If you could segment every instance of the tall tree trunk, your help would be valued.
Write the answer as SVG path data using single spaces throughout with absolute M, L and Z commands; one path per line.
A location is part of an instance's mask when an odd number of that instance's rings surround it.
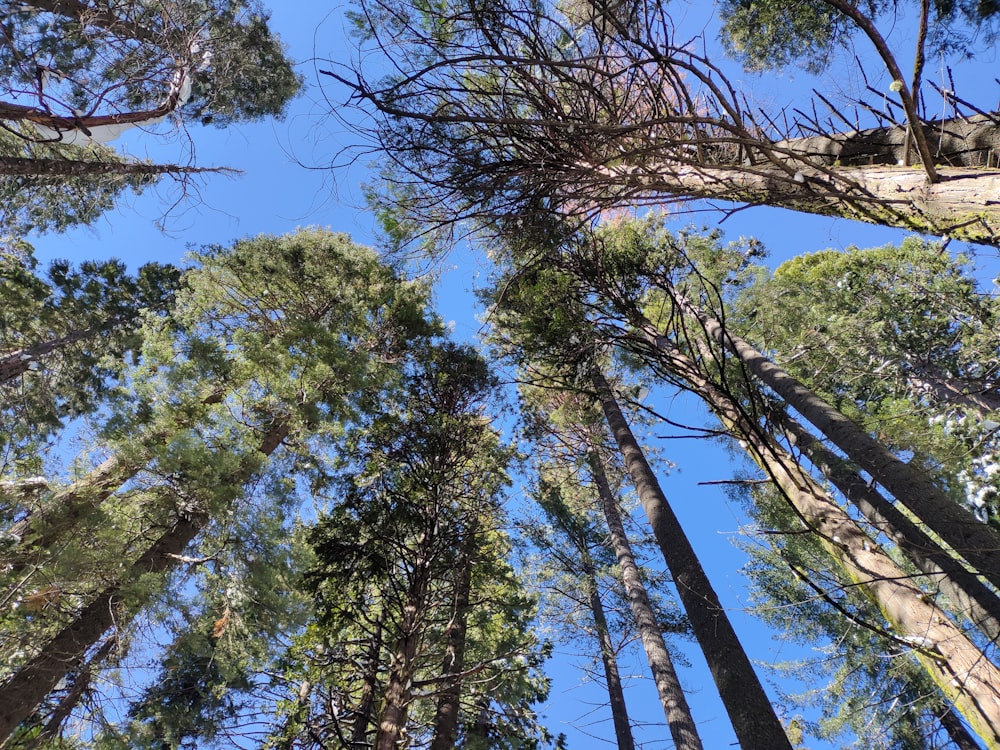
M 823 546 L 848 578 L 873 601 L 896 633 L 942 691 L 990 748 L 1000 748 L 1000 671 L 948 616 L 858 525 L 793 458 L 768 436 L 747 416 L 734 396 L 709 382 L 690 358 L 674 348 L 669 357 L 660 349 L 662 364 L 684 380 L 703 399 L 733 436 L 743 441 L 749 454 L 769 476 L 807 527 L 818 536 Z
M 416 612 L 423 604 L 421 594 L 419 599 L 413 598 L 405 605 L 408 611 L 404 620 L 404 633 L 397 641 L 394 649 L 385 692 L 385 702 L 374 744 L 374 750 L 398 750 L 398 744 L 406 725 L 411 697 L 411 685 L 415 669 L 415 660 L 421 635 L 417 623 Z
M 462 685 L 461 674 L 465 667 L 468 613 L 471 594 L 474 553 L 477 541 L 476 529 L 474 525 L 466 531 L 459 560 L 453 600 L 453 612 L 444 634 L 446 652 L 440 675 L 449 679 L 438 700 L 433 725 L 433 737 L 429 750 L 454 750 L 457 737 Z
M 634 750 L 635 746 L 628 714 L 615 650 L 600 595 L 593 563 L 585 547 L 580 552 L 585 555 L 582 566 L 583 585 L 586 589 L 599 646 L 609 699 L 618 750 Z
M 103 325 L 72 331 L 66 335 L 36 344 L 7 354 L 0 359 L 0 386 L 29 371 L 31 364 L 60 349 L 81 341 L 90 339 L 124 322 L 124 318 L 114 317 Z
M 106 588 L 88 605 L 78 612 L 70 623 L 46 643 L 39 653 L 16 671 L 0 688 L 0 738 L 8 738 L 64 676 L 82 664 L 88 650 L 113 626 L 121 627 L 141 609 L 143 602 L 125 604 L 121 591 L 126 584 L 144 575 L 163 573 L 179 565 L 184 550 L 212 519 L 206 512 L 196 511 L 180 516 L 129 569 L 128 573 L 116 583 Z M 280 419 L 275 421 L 263 438 L 258 451 L 269 457 L 288 435 L 288 420 Z M 253 469 L 246 469 L 233 478 L 234 483 L 244 484 L 252 477 Z
M 591 377 L 610 429 L 621 452 L 681 600 L 730 718 L 740 745 L 745 749 L 791 750 L 791 745 L 758 678 L 726 614 L 680 524 L 667 501 L 604 376 L 595 368 Z
M 670 292 L 680 311 L 700 323 L 710 338 L 737 357 L 750 372 L 773 390 L 868 473 L 943 541 L 975 567 L 980 574 L 996 587 L 1000 589 L 1000 531 L 976 520 L 970 511 L 956 503 L 916 467 L 902 461 L 852 421 L 742 339 L 728 332 L 721 323 L 693 305 L 675 290 Z
M 431 570 L 430 551 L 436 541 L 433 531 L 429 529 L 425 531 L 418 559 L 414 561 L 412 576 L 408 586 L 400 621 L 400 635 L 395 642 L 385 690 L 384 703 L 374 744 L 374 750 L 396 750 L 405 728 L 412 696 L 411 688 L 416 668 L 416 656 L 424 633 L 426 601 L 431 582 Z
M 598 490 L 612 545 L 619 564 L 622 580 L 656 686 L 675 747 L 679 750 L 701 750 L 702 744 L 692 715 L 644 585 L 622 522 L 617 501 L 611 489 L 600 457 L 593 449 L 588 456 L 588 462 Z
M 181 176 L 206 173 L 219 173 L 232 174 L 239 173 L 239 170 L 223 167 L 197 167 L 169 164 L 155 164 L 133 161 L 88 161 L 68 159 L 20 157 L 0 156 L 0 176 L 33 177 L 58 177 L 62 178 L 83 177 L 97 177 L 110 175 L 125 176 L 145 176 L 151 179 L 166 174 Z
M 39 510 L 12 525 L 7 533 L 14 538 L 22 540 L 10 556 L 7 566 L 8 571 L 15 574 L 24 570 L 30 565 L 30 549 L 37 549 L 44 552 L 50 549 L 59 538 L 143 469 L 150 459 L 151 451 L 141 450 L 132 455 L 115 454 L 103 462 L 84 478 L 55 493 Z M 211 406 L 222 402 L 225 397 L 225 389 L 217 388 L 201 401 L 201 406 Z M 171 431 L 164 428 L 144 438 L 143 442 L 148 445 L 164 442 L 169 438 Z M 190 418 L 179 421 L 175 428 L 180 429 L 190 426 Z
M 792 166 L 763 163 L 754 165 L 692 165 L 676 162 L 651 163 L 648 159 L 641 165 L 580 162 L 572 166 L 595 181 L 629 189 L 632 194 L 650 199 L 658 195 L 728 201 L 753 205 L 764 205 L 828 216 L 840 217 L 991 246 L 1000 245 L 1000 208 L 991 197 L 1000 194 L 1000 170 L 969 167 L 942 167 L 937 170 L 942 181 L 930 185 L 924 172 L 908 167 L 881 165 L 858 167 L 814 167 L 801 162 Z
M 371 636 L 364 666 L 361 698 L 352 730 L 352 748 L 362 749 L 370 747 L 368 740 L 369 727 L 374 713 L 376 700 L 378 695 L 378 676 L 381 663 L 380 658 L 383 644 L 382 631 L 382 621 L 381 616 L 376 623 L 374 631 Z
M 72 684 L 66 694 L 59 702 L 55 709 L 49 716 L 42 730 L 32 742 L 31 747 L 44 748 L 59 737 L 65 723 L 90 687 L 95 670 L 100 669 L 104 661 L 118 644 L 117 636 L 108 637 L 84 666 L 80 668 L 73 677 Z
M 942 703 L 935 712 L 936 717 L 947 733 L 949 738 L 958 750 L 981 750 L 981 746 L 970 733 L 951 706 Z
M 867 483 L 841 459 L 827 449 L 795 420 L 783 413 L 772 412 L 767 416 L 784 433 L 790 444 L 800 449 L 820 471 L 869 522 L 894 542 L 923 573 L 930 577 L 951 602 L 950 610 L 974 623 L 991 641 L 1000 641 L 1000 597 L 952 556 L 946 553 L 919 527 Z

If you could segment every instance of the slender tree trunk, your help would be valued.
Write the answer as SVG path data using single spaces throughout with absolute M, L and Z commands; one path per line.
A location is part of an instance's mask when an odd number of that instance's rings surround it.
M 682 313 L 698 321 L 713 340 L 736 356 L 750 372 L 778 394 L 886 489 L 915 516 L 955 551 L 967 559 L 980 574 L 1000 589 L 1000 531 L 976 520 L 972 513 L 952 500 L 924 474 L 915 467 L 902 461 L 852 421 L 742 339 L 729 333 L 720 322 L 697 308 L 675 291 L 670 292 Z
M 585 556 L 582 567 L 583 586 L 585 586 L 598 640 L 607 688 L 618 750 L 634 750 L 635 746 L 630 723 L 615 651 L 597 583 L 595 569 L 588 553 L 584 547 L 581 551 Z
M 31 747 L 43 748 L 59 737 L 65 723 L 91 685 L 94 672 L 100 668 L 103 662 L 117 645 L 118 639 L 114 636 L 110 636 L 105 641 L 88 661 L 74 676 L 71 687 L 48 718 L 43 729 L 32 742 Z
M 374 750 L 398 750 L 398 745 L 406 725 L 411 697 L 411 687 L 416 667 L 415 661 L 422 634 L 422 613 L 429 584 L 429 571 L 425 560 L 416 566 L 404 607 L 401 634 L 395 645 L 385 691 L 384 706 L 374 744 Z
M 667 501 L 604 376 L 596 368 L 592 373 L 592 381 L 604 411 L 610 429 L 618 445 L 687 614 L 741 745 L 746 750 L 791 750 L 791 745 L 758 678 L 726 614 L 680 524 Z
M 942 703 L 935 712 L 937 718 L 947 733 L 950 740 L 959 750 L 981 750 L 981 746 L 971 734 L 950 705 Z
M 168 164 L 151 164 L 140 162 L 89 161 L 66 159 L 18 157 L 0 156 L 0 176 L 41 177 L 95 177 L 111 175 L 156 177 L 164 174 L 179 175 L 188 175 L 206 173 L 238 173 L 238 170 L 221 167 L 196 167 Z
M 178 518 L 130 568 L 128 574 L 102 592 L 85 607 L 30 660 L 0 687 L 0 738 L 8 738 L 64 676 L 81 664 L 88 650 L 113 626 L 123 626 L 141 607 L 143 602 L 126 604 L 121 593 L 125 584 L 144 575 L 163 573 L 179 565 L 183 551 L 212 519 L 207 513 L 196 511 Z M 262 440 L 258 451 L 269 457 L 289 434 L 287 420 L 277 420 Z M 247 470 L 232 479 L 234 483 L 244 484 L 251 478 L 253 471 Z
M 600 458 L 595 451 L 590 451 L 588 461 L 592 475 L 597 486 L 612 545 L 618 560 L 622 580 L 641 638 L 675 747 L 679 750 L 701 750 L 702 744 L 692 715 L 644 585 L 622 522 L 617 502 L 610 486 Z
M 477 539 L 476 529 L 472 527 L 466 531 L 455 584 L 453 611 L 452 617 L 445 630 L 446 655 L 441 670 L 442 677 L 451 676 L 438 700 L 433 726 L 433 737 L 429 750 L 454 750 L 457 738 L 462 682 L 460 675 L 465 667 L 465 656 L 467 637 L 467 623 L 472 584 L 473 557 Z
M 990 748 L 1000 748 L 1000 671 L 948 616 L 857 524 L 812 478 L 802 467 L 749 419 L 733 396 L 707 381 L 694 362 L 674 348 L 669 356 L 660 348 L 662 364 L 680 377 L 702 398 L 732 434 L 746 444 L 746 449 L 782 492 L 799 517 L 820 540 L 822 545 L 849 579 L 874 602 L 900 639 L 911 648 L 911 655 L 919 661 L 947 699 L 951 701 Z
M 7 570 L 14 574 L 24 571 L 30 564 L 30 549 L 46 551 L 52 548 L 60 537 L 106 500 L 116 491 L 143 469 L 150 459 L 151 452 L 147 450 L 128 457 L 116 454 L 107 459 L 82 479 L 57 492 L 37 511 L 12 525 L 7 534 L 22 541 L 9 556 Z M 225 397 L 225 391 L 219 387 L 203 399 L 200 405 L 209 406 L 221 403 Z M 161 430 L 143 440 L 148 445 L 166 441 L 170 434 L 168 430 Z M 189 425 L 191 420 L 183 420 L 175 427 L 180 429 Z
M 1000 597 L 952 556 L 947 554 L 921 529 L 866 482 L 841 459 L 828 450 L 796 421 L 787 415 L 775 412 L 768 416 L 785 434 L 790 443 L 801 450 L 820 471 L 872 524 L 894 542 L 921 571 L 926 574 L 950 601 L 952 611 L 974 623 L 992 642 L 1000 641 Z
M 942 373 L 923 366 L 910 365 L 911 372 L 906 376 L 909 386 L 919 392 L 930 394 L 935 402 L 942 405 L 959 405 L 974 410 L 983 417 L 992 412 L 1000 411 L 1000 395 L 995 392 L 976 388 L 970 383 L 948 377 Z
M 378 693 L 378 677 L 380 666 L 380 657 L 383 644 L 382 631 L 382 621 L 380 617 L 375 625 L 375 629 L 371 636 L 365 663 L 361 697 L 352 732 L 352 747 L 360 750 L 370 747 L 368 740 L 369 728 L 375 708 L 375 704 Z
M 31 369 L 29 365 L 60 349 L 81 341 L 90 339 L 124 322 L 124 318 L 111 318 L 105 325 L 73 331 L 63 336 L 28 347 L 8 354 L 0 358 L 0 385 L 4 384 L 27 372 Z

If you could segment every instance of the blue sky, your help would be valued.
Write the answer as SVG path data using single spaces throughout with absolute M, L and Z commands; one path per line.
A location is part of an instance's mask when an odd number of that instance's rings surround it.
M 279 234 L 306 225 L 322 225 L 350 233 L 360 242 L 373 242 L 373 218 L 363 208 L 359 185 L 365 178 L 364 157 L 351 168 L 332 173 L 326 166 L 354 138 L 340 131 L 329 112 L 343 92 L 319 90 L 313 58 L 342 60 L 351 53 L 341 6 L 332 7 L 317 0 L 299 0 L 293 3 L 266 2 L 272 9 L 272 26 L 281 34 L 307 81 L 307 88 L 285 121 L 232 127 L 222 130 L 192 126 L 189 134 L 154 135 L 134 132 L 116 146 L 136 156 L 184 163 L 192 146 L 200 166 L 231 166 L 245 171 L 240 177 L 210 176 L 201 182 L 197 195 L 162 215 L 177 198 L 169 182 L 127 202 L 92 226 L 63 235 L 31 238 L 40 258 L 81 259 L 119 257 L 135 267 L 146 261 L 179 262 L 189 245 L 221 243 L 262 232 Z M 700 441 L 672 441 L 662 444 L 663 456 L 678 466 L 661 479 L 751 657 L 763 666 L 784 661 L 804 651 L 783 641 L 743 612 L 748 603 L 746 582 L 738 571 L 744 558 L 731 542 L 745 520 L 739 507 L 728 501 L 721 489 L 698 484 L 731 478 L 733 470 L 724 451 Z M 767 208 L 756 208 L 737 213 L 721 224 L 728 237 L 757 236 L 768 247 L 774 264 L 801 252 L 898 242 L 905 235 L 900 231 Z M 614 737 L 600 693 L 592 686 L 582 686 L 571 657 L 561 653 L 553 665 L 554 687 L 544 712 L 553 731 L 567 733 L 572 748 L 603 747 L 594 737 Z M 797 71 L 760 77 L 747 75 L 732 66 L 733 80 L 755 100 L 768 107 L 805 102 L 812 86 L 850 96 L 861 89 L 857 77 L 835 69 L 818 81 Z M 481 327 L 470 293 L 482 268 L 471 253 L 450 257 L 437 287 L 437 309 L 461 338 L 474 338 Z M 691 704 L 708 749 L 734 746 L 735 739 L 709 677 L 693 643 L 679 643 L 693 664 L 680 675 L 691 692 Z M 630 706 L 645 748 L 671 747 L 651 683 L 638 662 L 628 665 Z M 990 107 L 999 90 L 991 81 L 995 52 L 982 55 L 979 68 L 954 65 L 956 78 L 972 82 L 959 94 Z M 705 7 L 677 4 L 674 21 L 693 36 L 706 27 L 709 46 L 714 42 Z M 704 424 L 704 411 L 686 397 L 656 403 L 675 422 Z M 717 211 L 678 216 L 678 224 L 713 225 L 723 217 Z M 982 278 L 993 278 L 1000 270 L 994 250 L 980 253 Z M 907 47 L 906 23 L 898 24 L 894 39 Z M 871 76 L 871 85 L 887 89 L 888 77 Z M 859 39 L 855 53 L 872 59 Z M 764 680 L 775 679 L 765 668 L 761 671 Z M 156 228 L 162 218 L 166 231 Z M 825 747 L 813 741 L 812 750 Z

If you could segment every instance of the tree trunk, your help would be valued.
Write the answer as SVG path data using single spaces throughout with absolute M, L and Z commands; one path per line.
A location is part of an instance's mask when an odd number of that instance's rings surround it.
M 452 617 L 445 630 L 446 655 L 442 665 L 441 676 L 450 678 L 438 700 L 433 726 L 433 738 L 429 750 L 454 750 L 457 738 L 462 682 L 460 675 L 465 667 L 465 656 L 467 636 L 467 624 L 472 584 L 473 556 L 477 540 L 476 530 L 474 526 L 466 531 L 457 571 Z
M 644 585 L 622 522 L 617 502 L 611 489 L 600 458 L 595 451 L 590 451 L 588 461 L 592 475 L 597 486 L 613 549 L 618 560 L 622 580 L 658 692 L 676 750 L 701 750 L 702 744 L 692 715 Z
M 797 462 L 749 420 L 734 397 L 707 381 L 690 358 L 676 350 L 660 359 L 663 365 L 682 378 L 703 399 L 731 433 L 746 444 L 746 449 L 782 492 L 799 517 L 820 540 L 823 546 L 851 581 L 873 601 L 901 640 L 926 670 L 947 699 L 951 701 L 990 748 L 1000 748 L 1000 672 L 968 637 L 926 593 L 912 582 L 912 577 L 899 567 L 812 478 Z
M 618 445 L 687 614 L 741 745 L 746 750 L 791 750 L 791 745 L 757 676 L 726 614 L 680 524 L 668 503 L 604 376 L 595 369 L 591 377 L 610 429 Z
M 110 175 L 129 176 L 133 175 L 153 177 L 165 174 L 178 175 L 188 175 L 204 173 L 234 173 L 239 170 L 221 167 L 195 167 L 167 164 L 151 164 L 130 161 L 120 162 L 84 161 L 80 160 L 0 156 L 0 176 L 43 177 L 96 177 Z
M 942 703 L 936 712 L 936 717 L 947 733 L 949 738 L 958 750 L 982 750 L 980 745 L 957 716 L 952 707 Z
M 102 663 L 117 645 L 118 641 L 117 636 L 111 635 L 100 647 L 82 668 L 78 670 L 72 681 L 72 685 L 48 718 L 43 729 L 33 741 L 31 747 L 44 748 L 58 738 L 66 721 L 69 717 L 91 685 L 94 672 L 101 668 Z
M 92 338 L 114 327 L 125 320 L 122 318 L 113 318 L 102 326 L 73 331 L 66 335 L 28 347 L 8 354 L 0 358 L 0 386 L 29 371 L 29 365 L 39 360 L 57 350 L 75 343 Z
M 145 450 L 127 460 L 122 454 L 114 455 L 104 461 L 84 478 L 55 493 L 39 510 L 12 525 L 6 534 L 22 541 L 10 556 L 6 570 L 15 574 L 23 571 L 31 564 L 29 552 L 33 547 L 44 552 L 52 548 L 60 536 L 75 525 L 91 511 L 97 508 L 116 491 L 143 469 L 150 459 L 151 452 Z M 210 406 L 223 402 L 226 392 L 218 387 L 202 400 L 201 406 Z M 163 430 L 143 439 L 146 445 L 162 442 L 169 437 L 169 431 Z M 176 428 L 189 427 L 189 421 L 181 421 Z
M 368 731 L 375 708 L 375 704 L 378 693 L 378 676 L 380 665 L 380 659 L 383 642 L 382 637 L 382 622 L 381 617 L 376 623 L 374 632 L 372 633 L 365 662 L 361 698 L 352 730 L 352 748 L 362 749 L 370 747 L 368 740 Z
M 805 158 L 818 164 L 847 166 L 898 165 L 907 159 L 907 127 L 905 125 L 799 138 L 779 142 L 775 145 L 792 153 L 798 158 Z M 968 118 L 928 121 L 922 124 L 925 136 L 933 146 L 935 162 L 943 166 L 992 168 L 1000 166 L 1000 124 L 995 116 L 976 115 Z
M 597 636 L 609 699 L 618 750 L 635 750 L 635 746 L 628 714 L 615 650 L 598 588 L 594 566 L 588 552 L 583 548 L 580 553 L 584 555 L 582 568 L 583 584 L 586 589 Z
M 1000 246 L 1000 204 L 992 198 L 1000 193 L 1000 170 L 994 168 L 942 167 L 937 170 L 941 181 L 930 184 L 924 172 L 905 166 L 813 167 L 803 164 L 779 166 L 774 164 L 719 166 L 665 162 L 635 166 L 583 162 L 575 167 L 596 182 L 609 184 L 647 201 L 659 196 L 715 200 L 769 206 L 822 215 L 846 218 L 992 246 Z
M 127 582 L 134 581 L 143 575 L 163 573 L 180 564 L 182 552 L 212 519 L 207 513 L 196 511 L 178 518 L 130 568 L 128 574 L 102 592 L 85 607 L 30 660 L 0 687 L 0 738 L 8 738 L 65 675 L 82 663 L 87 652 L 111 626 L 122 627 L 142 606 L 143 602 L 127 604 L 123 601 L 122 589 Z M 280 419 L 275 422 L 262 440 L 259 450 L 264 456 L 270 456 L 288 435 L 288 420 Z M 254 471 L 248 470 L 232 479 L 234 483 L 245 484 L 251 477 Z
M 973 622 L 990 641 L 1000 641 L 1000 597 L 954 558 L 946 553 L 921 529 L 866 482 L 841 459 L 828 450 L 796 421 L 785 414 L 774 412 L 767 416 L 783 431 L 792 446 L 799 448 L 820 471 L 871 524 L 895 543 L 922 572 L 931 578 L 952 604 L 950 609 L 960 616 Z
M 967 559 L 980 574 L 996 587 L 1000 587 L 1000 532 L 976 520 L 972 513 L 952 500 L 917 468 L 902 461 L 852 421 L 742 339 L 728 332 L 721 323 L 697 308 L 681 295 L 672 290 L 668 290 L 682 313 L 698 321 L 713 340 L 737 357 L 749 371 L 780 396 L 885 488 L 923 523 L 955 551 Z
M 992 412 L 1000 411 L 1000 394 L 980 386 L 978 390 L 971 383 L 947 377 L 944 373 L 919 365 L 909 365 L 911 371 L 907 373 L 907 384 L 916 391 L 930 395 L 934 402 L 943 406 L 958 405 L 973 410 L 983 417 Z
M 401 617 L 400 635 L 395 644 L 384 696 L 384 703 L 374 744 L 374 750 L 398 750 L 398 744 L 404 731 L 412 698 L 412 683 L 416 668 L 416 657 L 424 629 L 424 611 L 431 582 L 431 563 L 428 556 L 435 541 L 433 531 L 429 530 L 424 533 L 421 550 L 414 562 Z

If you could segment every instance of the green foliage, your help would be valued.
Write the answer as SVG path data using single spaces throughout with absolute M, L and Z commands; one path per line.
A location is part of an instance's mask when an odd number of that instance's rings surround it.
M 908 453 L 943 481 L 957 501 L 967 503 L 983 520 L 995 517 L 1000 486 L 993 458 L 997 449 L 995 410 L 1000 406 L 996 374 L 1000 361 L 995 332 L 1000 322 L 996 296 L 982 293 L 964 258 L 951 258 L 936 245 L 911 237 L 898 246 L 812 253 L 793 259 L 743 293 L 734 308 L 740 323 L 761 350 L 772 352 L 774 359 L 894 449 Z
M 254 0 L 170 0 L 163 2 L 128 0 L 105 7 L 66 3 L 59 13 L 33 7 L 32 3 L 19 3 L 4 16 L 4 36 L 8 41 L 0 50 L 0 80 L 5 81 L 4 98 L 13 98 L 15 90 L 33 90 L 54 114 L 73 117 L 76 110 L 90 115 L 141 112 L 157 109 L 175 84 L 181 68 L 193 79 L 192 96 L 180 109 L 183 114 L 221 126 L 281 114 L 302 83 L 293 69 L 280 43 L 267 26 L 267 15 Z
M 55 261 L 41 274 L 32 255 L 16 258 L 0 255 L 0 408 L 4 417 L 4 428 L 0 435 L 0 467 L 21 460 L 28 445 L 38 445 L 62 427 L 63 420 L 95 412 L 121 382 L 129 353 L 135 354 L 143 341 L 139 330 L 144 316 L 159 317 L 169 312 L 180 281 L 180 271 L 173 266 L 156 263 L 145 264 L 132 276 L 120 261 L 85 262 L 75 269 L 67 261 Z
M 298 727 L 307 725 L 323 737 L 366 737 L 379 723 L 377 710 L 390 675 L 403 668 L 408 684 L 423 685 L 407 710 L 409 737 L 426 738 L 432 734 L 435 702 L 452 679 L 460 682 L 459 746 L 534 748 L 544 739 L 530 706 L 545 696 L 545 683 L 537 671 L 543 652 L 527 630 L 535 608 L 505 558 L 509 552 L 500 505 L 512 451 L 502 443 L 484 412 L 497 383 L 482 359 L 466 348 L 445 344 L 415 352 L 399 397 L 360 430 L 350 445 L 352 470 L 342 475 L 338 501 L 307 534 L 316 561 L 303 578 L 304 589 L 316 600 L 318 622 L 297 642 L 292 687 L 307 679 L 311 687 L 307 710 L 301 701 L 289 702 L 289 712 L 274 740 L 276 746 L 287 746 Z M 454 619 L 461 618 L 466 628 L 464 669 L 476 669 L 476 679 L 467 683 L 441 674 Z M 469 599 L 477 604 L 456 609 L 463 575 L 468 575 Z M 476 741 L 473 727 L 485 719 L 488 735 Z M 329 713 L 330 699 L 345 709 L 343 716 Z
M 819 72 L 827 68 L 838 47 L 845 47 L 858 32 L 854 23 L 823 0 L 799 0 L 793 3 L 768 0 L 725 0 L 718 9 L 723 23 L 720 38 L 728 53 L 740 61 L 748 71 L 761 71 L 799 65 L 812 72 Z M 991 39 L 995 36 L 1000 6 L 990 0 L 935 0 L 931 5 L 929 37 L 937 52 L 967 52 L 973 29 Z M 884 15 L 908 13 L 915 15 L 919 10 L 918 3 L 905 3 L 898 0 L 868 0 L 857 4 L 859 9 L 873 21 Z
M 36 175 L 26 176 L 0 174 L 0 244 L 9 244 L 30 233 L 61 232 L 78 225 L 88 225 L 114 207 L 127 191 L 136 195 L 159 178 L 154 175 L 102 175 L 97 177 Z M 125 162 L 113 149 L 102 145 L 72 146 L 34 140 L 39 136 L 29 127 L 23 126 L 16 129 L 0 128 L 0 156 L 35 159 L 67 159 L 119 163 Z

